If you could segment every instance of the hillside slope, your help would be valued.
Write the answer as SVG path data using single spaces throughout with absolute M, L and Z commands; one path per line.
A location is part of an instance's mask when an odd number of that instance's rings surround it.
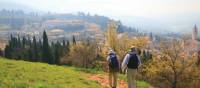
M 36 63 L 31 62 L 21 61 L 10 60 L 3 58 L 0 57 L 0 88 L 107 88 L 108 86 L 108 82 L 106 73 L 102 72 L 93 72 L 93 70 L 70 67 L 59 66 L 53 65 L 49 65 L 44 63 L 34 62 Z M 145 82 L 141 81 L 138 81 L 137 84 L 138 88 L 152 88 L 150 85 Z M 119 83 L 119 87 L 122 88 L 126 88 L 126 82 L 122 81 L 126 78 L 123 74 L 118 77 L 120 78 Z
M 56 66 L 40 63 L 34 63 L 22 61 L 14 61 L 0 58 L 0 87 L 3 88 L 101 88 L 101 86 L 97 83 L 88 79 L 86 75 L 83 75 L 86 73 L 79 73 L 79 71 L 72 70 L 74 69 L 69 67 Z

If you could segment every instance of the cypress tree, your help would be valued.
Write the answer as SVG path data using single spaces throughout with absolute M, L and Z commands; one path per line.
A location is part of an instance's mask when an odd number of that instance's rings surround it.
M 66 45 L 65 40 L 63 40 L 63 47 L 67 46 Z
M 32 45 L 32 42 L 30 36 L 28 36 L 27 44 L 29 47 L 30 49 Z
M 59 52 L 61 48 L 60 49 L 60 44 L 57 40 L 57 43 L 55 45 L 55 50 L 54 54 L 55 58 L 55 64 L 59 64 L 60 60 L 60 54 L 62 53 Z
M 11 35 L 13 34 L 11 34 L 8 46 L 7 45 L 5 51 L 5 55 L 7 58 L 11 58 L 10 59 L 14 57 L 13 50 L 14 52 L 14 37 Z
M 11 58 L 11 54 L 9 45 L 6 45 L 5 50 L 5 57 L 7 58 Z
M 66 49 L 68 53 L 70 48 L 70 43 L 68 39 L 67 42 Z
M 13 37 L 13 42 L 14 40 L 13 44 L 14 42 L 14 48 L 17 48 L 18 46 L 17 38 L 15 37 Z
M 63 40 L 62 47 L 62 54 L 65 54 L 67 51 L 66 47 L 67 49 L 66 44 L 65 40 Z
M 76 45 L 76 40 L 74 34 L 72 40 L 73 41 L 73 45 Z
M 33 48 L 32 46 L 33 50 L 33 61 L 39 61 L 37 60 L 38 58 L 38 53 L 37 46 L 37 42 L 35 36 L 33 38 Z
M 18 34 L 17 44 L 18 42 L 18 48 L 21 48 L 21 40 Z
M 45 30 L 43 33 L 43 41 L 42 48 L 43 46 L 42 50 L 43 48 L 42 52 L 43 50 L 42 54 L 43 62 L 51 63 L 51 57 L 50 48 L 48 42 L 48 38 Z
M 13 45 L 14 40 L 13 42 L 13 37 L 11 33 L 9 44 L 11 49 L 12 47 L 13 49 L 14 43 Z
M 3 52 L 0 48 L 0 56 L 3 56 Z
M 54 42 L 51 42 L 51 47 L 50 47 L 52 55 L 51 62 L 53 64 L 55 64 L 55 47 L 56 49 Z
M 29 61 L 33 61 L 33 53 L 30 47 L 28 50 L 28 56 L 27 60 Z
M 40 38 L 39 41 L 37 44 L 38 57 L 38 61 L 42 61 L 42 56 L 43 58 L 42 53 L 43 51 L 42 42 Z
M 26 39 L 24 35 L 22 41 L 22 47 L 25 48 L 26 43 Z

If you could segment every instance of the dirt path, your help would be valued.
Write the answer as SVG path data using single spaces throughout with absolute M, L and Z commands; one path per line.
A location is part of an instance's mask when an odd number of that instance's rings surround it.
M 102 86 L 106 88 L 110 88 L 109 83 L 108 76 L 99 74 L 95 75 L 91 75 L 89 79 L 92 80 L 96 81 L 102 85 Z M 118 83 L 117 88 L 127 88 L 127 84 L 123 81 L 125 80 L 119 80 L 118 78 Z

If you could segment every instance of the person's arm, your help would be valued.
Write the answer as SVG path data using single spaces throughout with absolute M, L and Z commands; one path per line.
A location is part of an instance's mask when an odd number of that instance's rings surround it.
M 122 67 L 122 72 L 124 72 L 127 67 L 128 62 L 129 58 L 129 54 L 127 54 L 124 58 L 123 63 L 122 61 L 122 66 L 121 69 Z
M 106 68 L 107 72 L 109 71 L 109 67 L 110 57 L 108 55 L 107 60 L 107 64 Z
M 120 56 L 117 56 L 118 64 L 120 70 L 121 66 L 120 63 L 121 63 L 119 58 L 118 57 Z
M 108 55 L 106 60 L 109 62 L 109 57 Z
M 138 61 L 139 67 L 141 64 L 141 60 L 139 55 L 137 55 L 138 59 L 139 63 Z

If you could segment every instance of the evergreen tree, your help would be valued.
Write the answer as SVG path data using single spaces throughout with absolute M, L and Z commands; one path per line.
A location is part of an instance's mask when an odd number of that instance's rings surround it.
M 63 40 L 62 47 L 62 54 L 65 54 L 67 52 L 67 48 L 65 40 Z
M 26 43 L 26 39 L 24 35 L 22 41 L 22 47 L 25 48 Z
M 70 49 L 70 43 L 68 39 L 67 42 L 66 49 L 68 53 Z
M 38 61 L 42 61 L 42 56 L 43 58 L 42 53 L 43 51 L 42 42 L 40 38 L 37 44 L 38 57 Z
M 37 42 L 35 36 L 33 38 L 33 48 L 32 46 L 33 50 L 33 61 L 39 61 L 37 60 L 38 58 L 38 53 L 37 46 Z
M 34 35 L 33 40 L 28 37 L 27 39 L 24 35 L 22 38 L 22 40 L 19 36 L 17 37 L 13 37 L 13 35 L 11 35 L 9 42 L 4 51 L 5 53 L 5 57 L 10 58 L 18 59 L 22 59 L 28 61 L 40 61 L 45 62 L 51 64 L 58 64 L 60 63 L 60 59 L 65 53 L 69 51 L 70 42 L 69 41 L 65 42 L 64 39 L 61 45 L 61 43 L 57 41 L 55 45 L 52 41 L 51 47 L 48 42 L 48 38 L 45 30 L 43 33 L 43 43 L 40 38 L 38 42 L 37 42 L 36 38 Z M 73 35 L 73 41 L 75 45 L 76 43 L 76 41 L 74 36 Z M 1 55 L 2 55 L 1 51 L 0 54 Z M 21 52 L 18 52 L 19 51 Z
M 30 47 L 28 50 L 28 56 L 27 60 L 29 61 L 33 61 L 33 53 Z
M 28 36 L 27 44 L 29 47 L 29 49 L 32 45 L 32 42 L 30 36 Z
M 121 22 L 120 20 L 118 23 L 117 32 L 119 33 L 123 33 L 124 31 L 124 27 Z
M 61 49 L 60 44 L 57 40 L 57 43 L 55 45 L 55 50 L 54 54 L 55 58 L 55 64 L 59 64 L 60 60 L 60 56 L 62 52 L 63 51 L 60 52 Z
M 6 45 L 5 50 L 5 57 L 7 58 L 11 58 L 11 54 L 9 45 Z
M 42 46 L 43 48 L 42 52 L 43 50 L 42 54 L 43 58 L 42 56 L 43 59 L 43 62 L 51 63 L 51 60 L 52 56 L 51 58 L 50 48 L 48 42 L 48 38 L 45 30 L 43 33 L 43 43 Z
M 21 40 L 18 34 L 18 39 L 17 40 L 18 44 L 18 48 L 21 48 Z
M 55 65 L 55 47 L 56 49 L 55 44 L 54 42 L 51 42 L 51 46 L 50 47 L 52 55 L 51 61 L 53 65 L 54 63 Z
M 11 49 L 12 48 L 14 47 L 14 44 L 13 41 L 14 43 L 14 39 L 11 33 L 9 44 Z
M 63 47 L 67 46 L 66 45 L 66 43 L 64 39 L 63 41 Z
M 3 52 L 0 48 L 0 56 L 3 56 Z
M 73 40 L 72 38 L 73 44 L 74 45 L 76 45 L 76 40 L 74 34 L 73 36 Z
M 43 44 L 41 40 L 42 39 L 39 39 L 38 46 L 39 49 L 42 49 L 44 47 L 42 46 Z

